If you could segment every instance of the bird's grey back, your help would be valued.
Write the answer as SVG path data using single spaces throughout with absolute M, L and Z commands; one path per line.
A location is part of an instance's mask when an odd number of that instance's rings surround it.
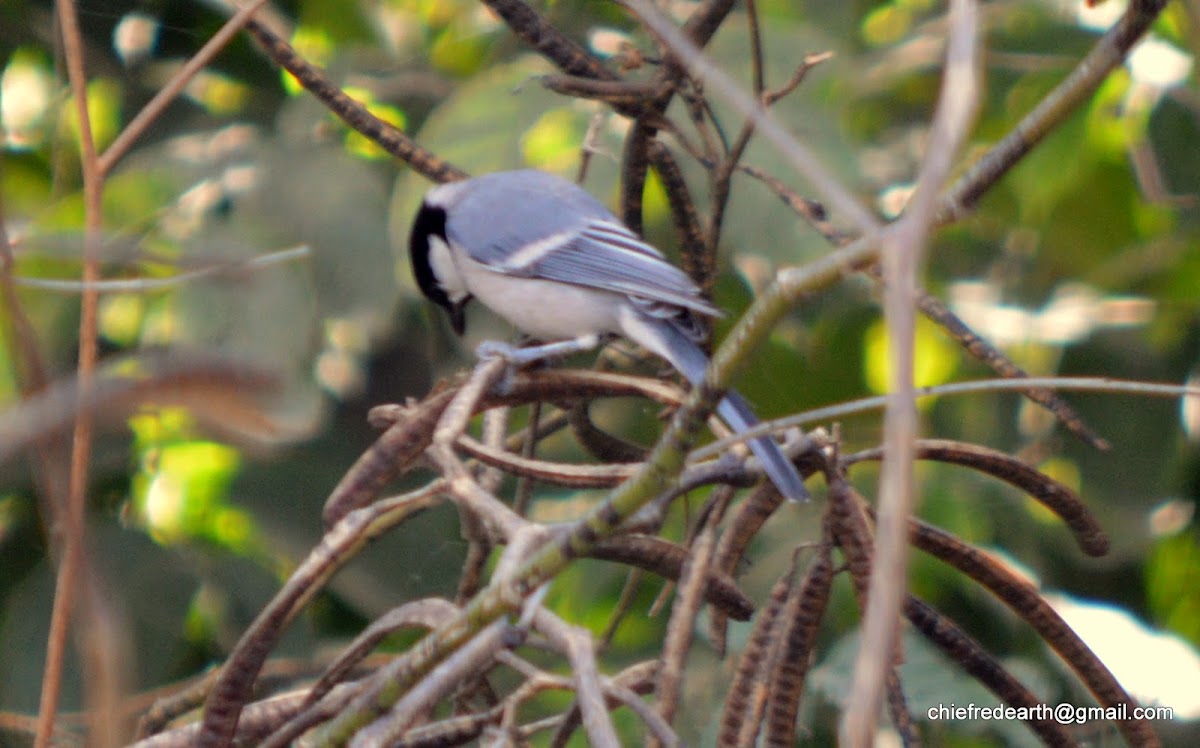
M 636 237 L 606 208 L 582 188 L 559 177 L 534 170 L 495 173 L 435 188 L 426 200 L 447 210 L 446 236 L 467 251 L 473 259 L 505 274 L 562 282 L 624 294 L 639 303 L 668 305 L 716 317 L 721 313 L 708 302 L 688 276 L 665 259 L 661 252 Z M 673 316 L 675 311 L 657 310 Z

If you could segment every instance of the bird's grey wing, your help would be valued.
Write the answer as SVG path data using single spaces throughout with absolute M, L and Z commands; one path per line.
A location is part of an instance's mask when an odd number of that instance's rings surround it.
M 628 233 L 612 214 L 591 195 L 577 185 L 549 174 L 532 170 L 492 173 L 461 182 L 442 185 L 430 191 L 435 203 L 447 209 L 446 231 L 450 240 L 469 253 L 474 260 L 488 266 L 500 268 L 518 251 L 527 259 L 535 250 L 520 252 L 526 246 L 547 247 L 545 242 L 560 243 L 567 237 L 583 229 L 591 222 L 611 222 Z M 661 258 L 655 249 L 647 247 L 652 254 Z
M 588 221 L 574 228 L 566 228 L 506 253 L 493 267 L 501 272 L 524 277 L 536 277 L 621 293 L 644 301 L 689 309 L 702 314 L 718 317 L 722 313 L 703 298 L 699 290 L 686 274 L 665 260 L 658 251 L 640 239 L 618 222 L 601 218 Z
M 657 303 L 717 317 L 721 312 L 702 298 L 699 290 L 683 272 L 668 262 L 659 251 L 642 241 L 587 192 L 572 183 L 542 172 L 526 171 L 488 174 L 457 185 L 438 187 L 450 211 L 446 227 L 448 238 L 468 252 L 472 259 L 496 271 L 515 276 L 540 278 L 626 294 L 645 303 L 647 310 Z

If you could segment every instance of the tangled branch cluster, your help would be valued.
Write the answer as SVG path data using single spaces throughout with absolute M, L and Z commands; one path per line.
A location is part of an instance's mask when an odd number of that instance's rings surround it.
M 327 505 L 328 532 L 246 636 L 214 682 L 162 704 L 142 724 L 151 733 L 207 695 L 207 718 L 236 719 L 235 739 L 280 746 L 325 723 L 321 737 L 410 745 L 458 745 L 493 730 L 519 741 L 539 731 L 554 730 L 556 745 L 582 725 L 594 744 L 616 745 L 608 710 L 628 706 L 644 721 L 648 734 L 670 746 L 679 743 L 670 725 L 701 607 L 708 604 L 708 642 L 724 654 L 727 621 L 757 618 L 746 646 L 738 656 L 720 724 L 721 745 L 751 745 L 760 733 L 771 745 L 791 745 L 807 671 L 834 577 L 848 572 L 861 601 L 872 570 L 873 518 L 867 503 L 847 479 L 852 467 L 883 457 L 879 449 L 841 456 L 835 442 L 817 433 L 792 447 L 802 465 L 827 477 L 829 502 L 816 552 L 802 546 L 758 610 L 733 579 L 753 540 L 784 501 L 767 483 L 735 505 L 735 492 L 759 477 L 739 459 L 723 458 L 690 466 L 676 488 L 658 497 L 604 540 L 585 525 L 539 525 L 515 512 L 497 494 L 501 473 L 566 486 L 614 486 L 629 476 L 629 465 L 564 466 L 523 457 L 527 446 L 578 420 L 576 405 L 607 397 L 645 396 L 665 405 L 679 405 L 681 392 L 654 380 L 594 372 L 562 371 L 521 374 L 506 382 L 503 361 L 487 360 L 462 382 L 407 406 L 383 406 L 372 417 L 387 430 L 342 481 Z M 456 505 L 473 543 L 460 582 L 458 603 L 436 598 L 406 603 L 375 620 L 310 685 L 254 702 L 249 690 L 282 630 L 334 573 L 370 540 L 444 500 Z M 661 657 L 604 677 L 596 666 L 599 643 L 591 632 L 567 624 L 517 587 L 523 562 L 535 548 L 556 544 L 567 559 L 586 555 L 654 573 L 679 585 Z M 912 520 L 912 545 L 963 572 L 1011 608 L 1066 660 L 1103 705 L 1136 704 L 1030 583 L 976 548 L 937 527 Z M 1108 540 L 1088 510 L 1069 489 L 1013 458 L 979 446 L 930 440 L 919 443 L 920 458 L 962 465 L 1020 488 L 1062 518 L 1086 554 L 1103 555 Z M 1009 705 L 1035 707 L 1040 699 L 958 626 L 914 595 L 906 596 L 903 614 L 917 630 Z M 367 657 L 381 640 L 402 627 L 419 627 L 441 632 L 468 627 L 463 646 L 438 665 L 422 663 L 420 646 L 390 661 Z M 668 505 L 680 493 L 703 484 L 717 484 L 699 513 L 687 546 L 656 537 Z M 511 597 L 516 619 L 487 622 L 469 617 L 460 602 L 477 593 L 489 551 L 506 547 L 489 586 Z M 523 724 L 516 717 L 526 700 L 547 688 L 571 691 L 576 703 L 559 715 Z M 405 495 L 374 500 L 376 488 L 418 465 L 425 455 L 440 477 Z M 920 742 L 894 667 L 888 682 L 888 704 L 893 721 L 910 745 Z M 511 434 L 503 427 L 512 406 L 551 401 L 564 409 Z M 548 650 L 562 657 L 570 676 L 554 675 L 518 655 L 523 647 Z M 144 745 L 193 744 L 202 734 L 199 723 L 146 739 Z M 1069 745 L 1075 740 L 1061 725 L 1047 719 L 1030 725 L 1048 744 Z M 476 412 L 500 424 L 486 429 L 493 444 L 481 444 L 464 433 Z M 1129 720 L 1118 725 L 1134 745 L 1155 741 L 1147 722 Z M 503 667 L 516 673 L 519 684 L 496 694 L 488 677 Z M 454 717 L 432 718 L 433 709 L 447 698 L 455 704 Z M 657 695 L 657 709 L 641 700 L 648 692 Z M 576 545 L 567 541 L 591 536 L 592 542 Z

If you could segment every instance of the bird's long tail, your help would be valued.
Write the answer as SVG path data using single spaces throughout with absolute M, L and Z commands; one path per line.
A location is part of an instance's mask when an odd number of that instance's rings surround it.
M 784 497 L 793 501 L 808 500 L 810 496 L 801 477 L 793 464 L 782 452 L 776 443 L 769 437 L 765 436 L 750 440 L 748 444 L 751 450 L 760 460 L 766 473 Z M 735 391 L 729 390 L 717 408 L 718 415 L 737 433 L 743 433 L 759 423 L 749 405 L 742 396 Z
M 627 329 L 626 334 L 665 358 L 695 386 L 703 381 L 709 359 L 696 344 L 667 320 L 642 316 L 636 330 Z M 748 441 L 751 451 L 760 460 L 767 475 L 784 497 L 790 500 L 808 500 L 810 496 L 796 468 L 770 437 L 765 436 Z M 729 390 L 717 407 L 717 414 L 737 433 L 743 433 L 759 423 L 748 403 L 737 392 Z

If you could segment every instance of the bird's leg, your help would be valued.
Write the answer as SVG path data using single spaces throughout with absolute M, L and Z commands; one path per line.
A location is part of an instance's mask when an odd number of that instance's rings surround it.
M 572 339 L 526 347 L 515 346 L 501 341 L 484 341 L 476 349 L 476 355 L 481 361 L 496 357 L 504 359 L 508 364 L 506 374 L 497 385 L 498 391 L 504 393 L 511 389 L 513 373 L 517 368 L 550 358 L 557 358 L 594 349 L 600 343 L 600 336 L 595 333 Z
M 598 334 L 590 334 L 571 339 L 527 347 L 520 347 L 499 341 L 485 341 L 476 348 L 476 356 L 481 359 L 496 357 L 503 358 L 514 367 L 518 367 L 549 358 L 562 357 L 595 349 L 601 340 Z

